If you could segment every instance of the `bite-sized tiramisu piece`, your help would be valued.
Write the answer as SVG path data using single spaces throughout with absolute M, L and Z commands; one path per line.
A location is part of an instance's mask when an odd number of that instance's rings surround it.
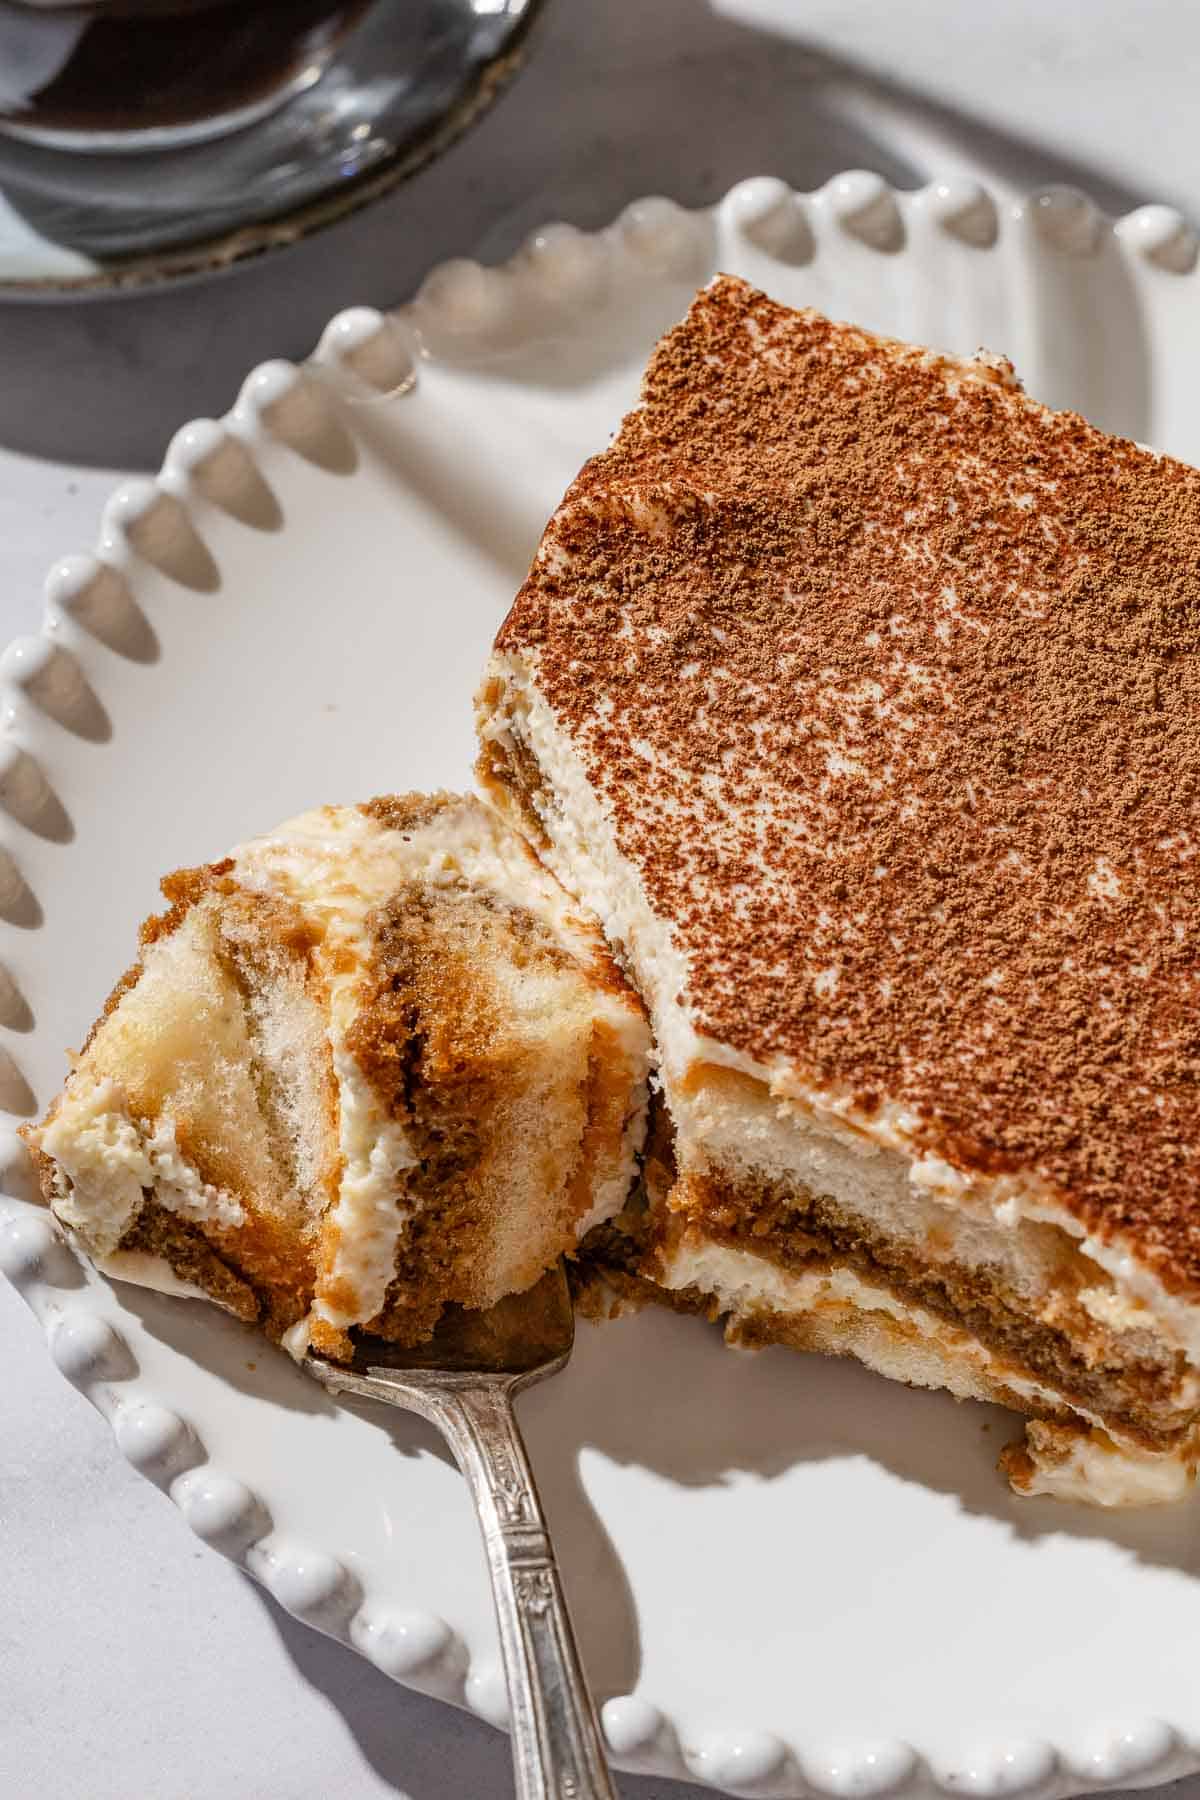
M 532 1283 L 592 1225 L 622 1207 L 634 1176 L 644 1123 L 649 1040 L 643 1010 L 614 966 L 599 932 L 520 840 L 480 801 L 443 795 L 380 798 L 360 807 L 322 807 L 246 844 L 224 862 L 171 875 L 162 884 L 170 909 L 143 926 L 141 959 L 118 986 L 42 1125 L 27 1130 L 49 1204 L 104 1271 L 148 1285 L 205 1294 L 300 1351 L 347 1355 L 354 1326 L 407 1342 L 429 1335 L 446 1302 L 481 1308 Z
M 716 1301 L 737 1339 L 853 1353 L 889 1376 L 1019 1406 L 1037 1421 L 1006 1466 L 1017 1486 L 1113 1502 L 1176 1495 L 1191 1478 L 1200 1378 L 1200 474 L 1025 398 L 1006 363 L 956 361 L 781 306 L 736 280 L 717 279 L 652 355 L 640 406 L 570 487 L 500 635 L 480 697 L 481 775 L 492 797 L 595 913 L 649 1005 L 676 1142 L 678 1180 L 659 1216 L 651 1269 L 663 1285 Z

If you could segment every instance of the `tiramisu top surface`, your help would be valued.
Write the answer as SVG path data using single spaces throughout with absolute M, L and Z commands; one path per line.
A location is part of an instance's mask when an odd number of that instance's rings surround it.
M 1200 1285 L 1200 904 L 1196 862 L 1200 724 L 1200 473 L 1028 400 L 1001 368 L 951 361 L 778 305 L 737 280 L 720 277 L 657 348 L 645 377 L 643 404 L 568 490 L 496 645 L 524 658 L 615 822 L 616 837 L 689 970 L 683 1003 L 698 1031 L 871 1115 L 899 1110 L 913 1143 L 964 1171 L 1013 1173 L 1051 1187 L 1091 1230 L 1125 1236 L 1171 1287 Z

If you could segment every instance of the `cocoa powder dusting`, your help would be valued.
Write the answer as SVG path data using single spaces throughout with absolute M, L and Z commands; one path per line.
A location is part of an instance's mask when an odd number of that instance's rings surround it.
M 905 1107 L 915 1141 L 966 1171 L 1019 1172 L 1052 1184 L 1088 1228 L 1130 1235 L 1171 1286 L 1200 1285 L 1200 962 L 1195 865 L 1200 744 L 1200 474 L 1036 404 L 983 371 L 784 308 L 732 278 L 720 278 L 658 347 L 646 374 L 643 405 L 573 483 L 497 642 L 525 659 L 616 820 L 618 841 L 687 960 L 686 1004 L 698 1030 L 871 1110 Z

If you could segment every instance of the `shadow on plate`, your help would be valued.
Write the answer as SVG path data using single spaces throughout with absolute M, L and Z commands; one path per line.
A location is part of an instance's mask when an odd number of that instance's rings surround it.
M 1093 259 L 1060 254 L 1038 257 L 1029 290 L 1036 340 L 1033 369 L 1017 369 L 1032 396 L 1053 408 L 1077 411 L 1098 428 L 1144 443 L 1155 439 L 1152 411 L 1153 371 L 1147 329 L 1129 267 L 1116 242 L 1108 239 Z M 1104 267 L 1104 279 L 1097 280 L 1097 265 Z
M 640 1465 L 683 1487 L 723 1486 L 744 1473 L 769 1481 L 806 1462 L 866 1457 L 902 1480 L 953 1497 L 964 1511 L 995 1520 L 1026 1542 L 1061 1535 L 1108 1542 L 1140 1561 L 1200 1577 L 1200 1545 L 1192 1504 L 1117 1512 L 1013 1495 L 994 1465 L 1001 1447 L 1021 1429 L 1017 1415 L 884 1381 L 850 1360 L 812 1359 L 782 1349 L 730 1354 L 715 1327 L 653 1308 L 601 1326 L 580 1322 L 572 1365 L 566 1374 L 528 1390 L 518 1407 L 570 1594 L 588 1597 L 579 1622 L 589 1667 L 601 1695 L 630 1691 L 640 1661 L 636 1610 L 622 1563 L 585 1490 L 580 1471 L 583 1452 L 596 1451 L 619 1465 Z M 154 1336 L 258 1398 L 294 1410 L 328 1415 L 335 1402 L 249 1326 L 123 1283 L 121 1301 Z M 435 1428 L 413 1415 L 364 1400 L 339 1403 L 386 1436 L 401 1454 L 454 1462 Z
M 354 429 L 361 442 L 404 490 L 418 497 L 427 510 L 441 519 L 472 554 L 481 556 L 491 565 L 496 577 L 496 625 L 527 573 L 549 511 L 559 496 L 547 501 L 520 488 L 518 472 L 514 478 L 471 445 L 440 429 L 442 421 L 419 408 L 413 409 L 405 395 L 394 402 L 357 408 Z M 405 571 L 403 539 L 397 538 L 397 580 L 402 583 Z
M 531 474 L 565 463 L 560 440 L 531 438 L 539 429 L 532 411 L 523 420 L 510 461 L 499 462 L 463 430 L 452 407 L 424 407 L 405 395 L 354 409 L 353 430 L 373 461 L 496 571 L 497 607 L 502 610 L 525 577 L 546 520 L 561 494 L 543 491 Z M 1027 292 L 1030 318 L 1017 323 L 1027 339 L 1029 390 L 1052 406 L 1078 410 L 1100 427 L 1143 441 L 1152 436 L 1150 350 L 1136 292 L 1118 248 L 1105 248 L 1106 276 L 1097 282 L 1095 262 L 1064 256 L 1038 256 Z M 643 352 L 684 313 L 697 285 L 715 271 L 716 259 L 711 246 L 693 278 L 642 277 L 588 313 L 586 331 L 565 334 L 561 324 L 544 338 L 479 359 L 448 351 L 447 360 L 469 368 L 476 387 L 491 385 L 495 406 L 503 408 L 505 384 L 527 390 L 573 387 L 580 390 L 619 371 L 628 376 L 624 398 L 614 392 L 610 426 L 615 432 L 625 406 L 635 402 Z
M 403 1457 L 434 1457 L 453 1468 L 455 1461 L 433 1425 L 401 1409 L 348 1397 L 336 1401 L 281 1350 L 267 1343 L 256 1330 L 202 1303 L 185 1303 L 127 1283 L 113 1282 L 122 1303 L 154 1337 L 258 1400 L 296 1412 L 329 1417 L 336 1409 L 356 1416 L 369 1428 L 382 1432 Z M 565 1588 L 575 1601 L 582 1648 L 596 1689 L 604 1696 L 631 1691 L 641 1662 L 636 1612 L 624 1568 L 583 1488 L 576 1454 L 569 1442 L 556 1440 L 540 1448 L 536 1463 L 539 1485 L 556 1535 Z M 587 1608 L 578 1604 L 586 1592 Z
M 581 1452 L 594 1449 L 618 1464 L 638 1464 L 684 1487 L 722 1486 L 743 1473 L 770 1480 L 805 1462 L 866 1457 L 902 1480 L 954 1498 L 965 1512 L 993 1519 L 1026 1542 L 1062 1535 L 1111 1543 L 1142 1562 L 1200 1578 L 1200 1547 L 1194 1503 L 1117 1512 L 1013 1494 L 995 1465 L 1000 1449 L 1022 1429 L 1018 1414 L 887 1381 L 851 1360 L 805 1357 L 784 1348 L 730 1353 L 716 1327 L 655 1308 L 599 1327 L 580 1323 L 574 1360 L 561 1388 L 533 1390 L 522 1404 L 535 1466 L 547 1470 L 548 1502 L 561 1467 L 578 1467 Z M 573 1527 L 565 1511 L 554 1521 L 567 1553 Z
M 130 1283 L 113 1279 L 111 1284 L 124 1309 L 135 1316 L 147 1333 L 194 1362 L 220 1376 L 236 1390 L 290 1411 L 329 1416 L 335 1411 L 334 1403 L 320 1384 L 304 1375 L 286 1353 L 268 1342 L 258 1330 L 202 1301 L 182 1300 Z
M 867 1459 L 902 1480 L 951 1497 L 964 1512 L 994 1520 L 1015 1537 L 1031 1543 L 1058 1537 L 1105 1541 L 1139 1562 L 1200 1577 L 1200 1550 L 1193 1505 L 1115 1514 L 1011 1495 L 995 1466 L 995 1455 L 1020 1424 L 1011 1413 L 885 1382 L 853 1362 L 802 1357 L 781 1349 L 738 1354 L 727 1351 L 716 1328 L 654 1308 L 601 1326 L 580 1322 L 572 1365 L 566 1374 L 529 1389 L 518 1405 L 597 1698 L 633 1691 L 640 1673 L 641 1649 L 636 1606 L 621 1558 L 588 1494 L 581 1470 L 594 1452 L 618 1465 L 638 1465 L 683 1488 L 722 1487 L 747 1476 L 771 1482 L 804 1463 Z M 400 1690 L 363 1660 L 283 1613 L 264 1591 L 259 1595 L 297 1669 L 337 1707 L 374 1769 L 402 1793 L 433 1800 L 501 1789 L 508 1752 L 504 1740 L 473 1718 L 450 1724 L 437 1702 Z M 331 1397 L 249 1328 L 212 1311 L 120 1284 L 121 1301 L 157 1337 L 267 1402 L 316 1414 L 330 1412 Z M 345 1403 L 367 1426 L 384 1432 L 401 1455 L 452 1460 L 437 1433 L 422 1420 L 390 1408 L 354 1401 Z M 680 1784 L 621 1777 L 620 1792 L 631 1800 L 699 1793 Z
M 655 1308 L 597 1326 L 581 1320 L 570 1370 L 525 1392 L 518 1407 L 569 1589 L 588 1590 L 591 1614 L 585 1633 L 593 1675 L 604 1694 L 627 1691 L 637 1673 L 637 1621 L 623 1568 L 579 1478 L 581 1454 L 594 1449 L 618 1464 L 642 1466 L 684 1487 L 722 1486 L 741 1473 L 770 1480 L 805 1462 L 864 1456 L 903 1480 L 955 1498 L 965 1511 L 996 1520 L 1022 1540 L 1061 1535 L 1111 1542 L 1141 1561 L 1200 1577 L 1200 1543 L 1193 1504 L 1112 1511 L 1014 1495 L 994 1465 L 1000 1450 L 1022 1427 L 1014 1413 L 888 1382 L 850 1360 L 811 1358 L 781 1348 L 731 1354 L 716 1327 Z M 158 1339 L 255 1397 L 292 1410 L 327 1416 L 336 1404 L 324 1390 L 253 1329 L 202 1304 L 187 1304 L 129 1284 L 115 1282 L 123 1305 Z M 384 1433 L 403 1456 L 431 1455 L 453 1467 L 453 1459 L 435 1428 L 414 1415 L 367 1401 L 344 1399 L 338 1405 Z

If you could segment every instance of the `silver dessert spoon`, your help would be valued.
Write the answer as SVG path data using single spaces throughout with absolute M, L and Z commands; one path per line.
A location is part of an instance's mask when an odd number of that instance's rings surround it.
M 564 1267 L 560 1264 L 525 1294 L 510 1296 L 485 1313 L 449 1307 L 430 1342 L 413 1349 L 363 1337 L 352 1364 L 340 1366 L 309 1353 L 303 1366 L 330 1391 L 374 1399 L 418 1413 L 441 1430 L 471 1490 L 485 1544 L 508 1689 L 516 1800 L 614 1800 L 594 1704 L 584 1675 L 549 1533 L 513 1406 L 517 1392 L 564 1369 L 573 1347 L 574 1317 Z

